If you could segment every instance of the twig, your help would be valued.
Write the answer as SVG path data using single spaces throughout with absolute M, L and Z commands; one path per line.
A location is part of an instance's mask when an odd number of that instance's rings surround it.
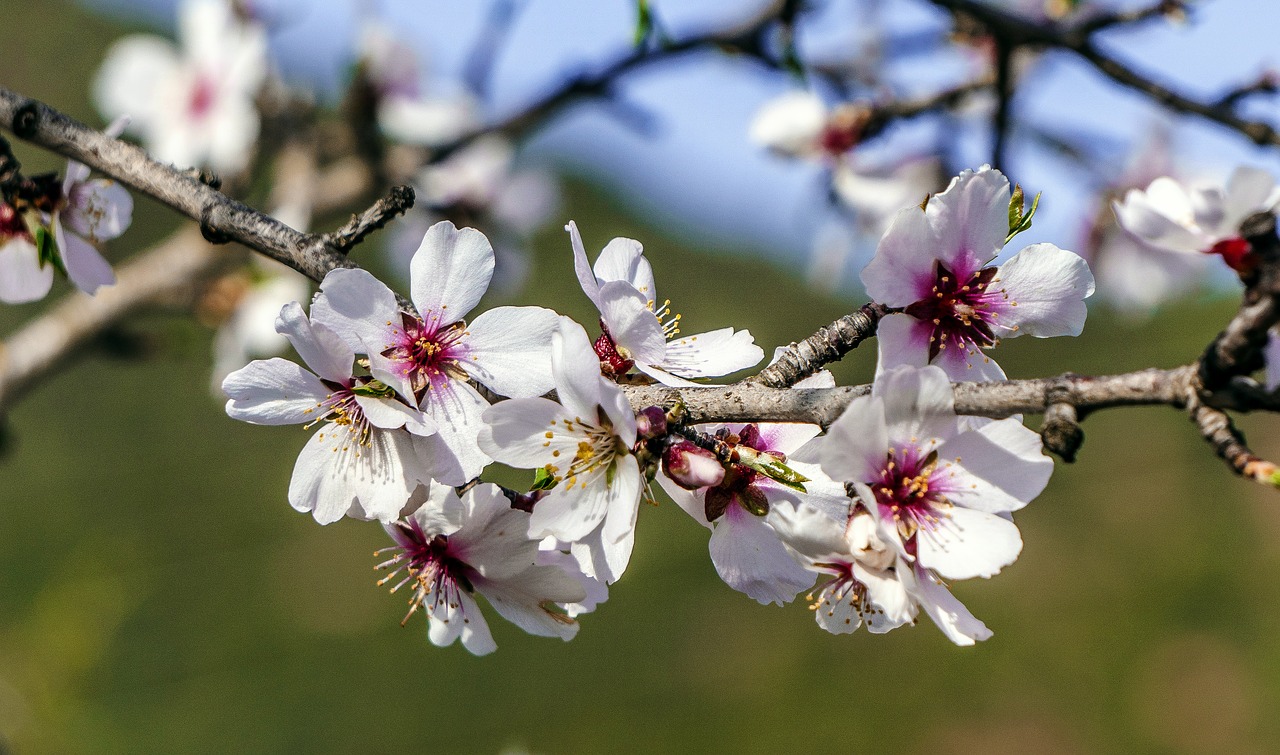
M 360 243 L 370 234 L 380 229 L 397 216 L 402 215 L 413 206 L 415 198 L 414 189 L 404 185 L 391 188 L 386 196 L 380 199 L 361 214 L 352 216 L 351 220 L 341 228 L 324 235 L 326 244 L 344 254 Z
M 850 351 L 875 334 L 879 321 L 887 311 L 882 305 L 869 302 L 853 313 L 844 316 L 821 328 L 813 335 L 798 343 L 793 343 L 782 352 L 776 362 L 763 370 L 758 374 L 744 380 L 743 384 L 764 386 L 772 388 L 786 388 L 815 373 L 824 365 L 837 361 Z

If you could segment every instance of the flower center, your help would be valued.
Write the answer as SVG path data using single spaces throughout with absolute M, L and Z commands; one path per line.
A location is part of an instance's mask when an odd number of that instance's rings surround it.
M 467 354 L 464 339 L 467 333 L 463 322 L 455 322 L 443 327 L 436 324 L 436 316 L 428 323 L 411 314 L 401 312 L 401 328 L 392 330 L 393 343 L 381 354 L 398 363 L 402 375 L 408 378 L 415 395 L 419 395 L 433 383 L 446 382 L 451 379 L 465 379 L 465 374 L 457 362 Z
M 847 602 L 854 612 L 865 622 L 875 615 L 885 612 L 869 600 L 867 587 L 854 576 L 851 563 L 820 563 L 814 565 L 834 575 L 831 579 L 806 595 L 810 611 L 825 611 L 828 618 L 834 617 L 840 604 Z M 851 624 L 853 619 L 851 614 L 844 619 L 846 624 Z
M 881 515 L 892 517 L 905 543 L 921 527 L 929 529 L 936 525 L 952 505 L 946 496 L 950 488 L 945 468 L 939 468 L 936 450 L 925 454 L 914 444 L 901 449 L 890 449 L 885 463 L 880 472 L 879 479 L 868 483 L 880 508 Z
M 316 413 L 316 418 L 303 427 L 307 429 L 322 421 L 327 421 L 338 427 L 333 432 L 345 431 L 357 447 L 356 454 L 359 455 L 358 447 L 370 445 L 371 426 L 357 400 L 353 387 L 348 387 L 327 381 L 323 381 L 332 391 L 326 398 L 318 403 L 314 409 L 307 411 Z M 345 443 L 340 450 L 346 453 L 351 447 Z
M 736 503 L 755 516 L 766 516 L 769 511 L 769 502 L 764 492 L 756 483 L 767 477 L 743 464 L 726 463 L 724 480 L 720 484 L 707 489 L 704 501 L 704 512 L 708 521 L 713 521 L 722 516 L 729 506 Z M 765 448 L 757 424 L 748 425 L 737 433 L 724 429 L 716 431 L 716 438 L 732 447 L 743 446 L 759 451 L 780 455 Z
M 20 237 L 28 240 L 32 240 L 31 234 L 21 216 L 14 207 L 6 203 L 0 202 L 0 240 L 6 240 L 13 237 Z
M 611 423 L 606 419 L 595 425 L 588 424 L 582 418 L 576 417 L 571 420 L 554 420 L 551 424 L 552 429 L 561 424 L 568 433 L 581 436 L 576 453 L 569 463 L 568 469 L 562 473 L 560 467 L 554 463 L 548 464 L 544 467 L 556 484 L 566 482 L 565 490 L 569 490 L 579 483 L 579 477 L 589 477 L 603 470 L 607 486 L 612 485 L 617 459 L 631 452 L 617 435 Z M 556 434 L 549 429 L 546 433 L 547 441 L 544 445 L 550 445 L 550 439 Z
M 998 342 L 991 327 L 1007 306 L 1016 306 L 1016 302 L 1009 302 L 1006 294 L 1000 290 L 991 290 L 990 285 L 999 281 L 995 278 L 997 267 L 984 268 L 963 279 L 938 261 L 931 290 L 920 300 L 906 307 L 903 312 L 934 326 L 930 339 L 930 362 L 948 348 L 971 350 L 993 347 Z
M 200 120 L 207 116 L 212 108 L 216 93 L 216 88 L 210 77 L 202 74 L 197 76 L 188 104 L 188 115 L 195 120 Z
M 625 374 L 634 366 L 634 362 L 626 351 L 618 347 L 607 327 L 601 319 L 600 323 L 602 331 L 600 335 L 593 344 L 593 348 L 600 360 L 602 373 L 606 376 L 615 378 Z
M 430 613 L 443 602 L 455 610 L 461 606 L 459 598 L 461 591 L 473 592 L 474 588 L 467 576 L 470 567 L 451 553 L 447 535 L 427 536 L 414 519 L 390 524 L 389 531 L 397 545 L 377 550 L 374 556 L 392 552 L 395 556 L 377 565 L 376 569 L 392 569 L 389 573 L 377 582 L 378 587 L 385 585 L 403 572 L 405 576 L 389 590 L 392 594 L 410 582 L 416 583 L 409 601 L 409 609 L 401 623 L 405 625 L 414 612 L 425 605 Z
M 665 300 L 659 308 L 654 300 L 648 300 L 647 305 L 649 310 L 654 313 L 662 328 L 665 339 L 669 341 L 679 334 L 679 325 L 682 318 L 681 314 L 672 314 L 670 310 L 670 300 Z

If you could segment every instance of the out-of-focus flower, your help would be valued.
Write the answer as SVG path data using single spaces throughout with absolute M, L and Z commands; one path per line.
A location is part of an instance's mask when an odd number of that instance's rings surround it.
M 469 94 L 461 93 L 450 96 L 427 96 L 417 51 L 381 22 L 369 22 L 362 29 L 358 43 L 359 71 L 371 88 L 375 103 L 378 126 L 388 138 L 399 142 L 424 146 L 436 146 L 450 142 L 480 126 L 478 103 Z
M 602 376 L 590 340 L 580 325 L 562 317 L 557 331 L 552 334 L 551 363 L 559 403 L 540 397 L 508 400 L 487 408 L 479 438 L 480 447 L 497 461 L 517 468 L 542 469 L 553 486 L 534 506 L 529 525 L 531 537 L 551 537 L 568 544 L 587 575 L 612 583 L 623 573 L 630 557 L 638 508 L 644 485 L 638 462 L 632 451 L 637 438 L 634 414 L 622 390 Z
M 15 304 L 25 303 L 42 299 L 51 288 L 54 274 L 54 266 L 51 261 L 42 260 L 33 235 L 19 212 L 9 204 L 0 202 L 0 302 Z
M 1240 223 L 1253 213 L 1272 211 L 1280 201 L 1280 189 L 1269 172 L 1243 165 L 1234 171 L 1224 187 L 1214 185 L 1186 187 L 1169 177 L 1156 178 L 1145 190 L 1131 189 L 1122 200 L 1113 204 L 1118 221 L 1128 232 L 1149 245 L 1174 252 L 1218 254 L 1235 270 L 1248 264 L 1249 244 L 1240 235 Z
M 1015 560 L 1021 549 L 1021 538 L 1008 513 L 1020 509 L 1043 490 L 1052 472 L 1052 461 L 1041 453 L 1040 437 L 1014 418 L 977 424 L 963 421 L 954 413 L 951 385 L 942 369 L 900 367 L 877 375 L 871 395 L 854 399 L 824 437 L 814 443 L 823 471 L 834 480 L 865 485 L 864 504 L 892 526 L 887 529 L 890 544 L 902 556 L 953 580 L 992 575 Z
M 275 317 L 287 303 L 308 300 L 311 289 L 310 281 L 304 276 L 278 262 L 255 254 L 247 269 L 229 281 L 236 289 L 234 293 L 236 301 L 226 319 L 222 321 L 214 338 L 213 386 L 218 390 L 226 376 L 256 358 L 264 358 L 281 354 L 289 347 L 289 340 L 274 327 Z
M 428 637 L 434 645 L 444 647 L 459 639 L 473 655 L 485 655 L 497 649 L 474 595 L 483 595 L 497 613 L 530 634 L 571 640 L 580 626 L 565 610 L 565 604 L 582 604 L 588 593 L 566 564 L 548 565 L 541 562 L 537 541 L 527 537 L 529 514 L 513 508 L 496 485 L 481 484 L 466 492 L 461 499 L 447 486 L 433 485 L 427 502 L 403 520 L 383 525 L 397 545 L 378 551 L 396 553 L 378 567 L 392 569 L 379 585 L 404 577 L 390 588 L 392 592 L 412 581 L 413 591 L 406 620 L 421 607 L 429 623 Z
M 78 162 L 69 159 L 59 200 L 50 216 L 50 223 L 62 262 L 68 277 L 76 287 L 87 293 L 94 293 L 100 286 L 114 284 L 115 276 L 109 264 L 97 249 L 97 244 L 119 237 L 131 223 L 133 204 L 130 194 L 114 180 L 105 178 L 89 179 L 90 168 Z M 118 136 L 128 124 L 128 118 L 119 118 L 104 131 L 111 137 Z
M 1010 233 L 1011 184 L 1001 173 L 985 165 L 977 171 L 963 171 L 943 193 L 932 197 L 925 208 L 911 207 L 898 212 L 861 277 L 869 296 L 879 303 L 904 310 L 882 318 L 877 331 L 880 371 L 900 365 L 921 367 L 935 363 L 955 380 L 1003 380 L 1003 370 L 983 352 L 1004 337 L 1078 335 L 1088 314 L 1083 300 L 1094 292 L 1094 279 L 1082 257 L 1047 243 L 1030 245 L 999 267 L 985 266 L 1001 252 Z
M 321 425 L 298 457 L 289 488 L 289 503 L 297 510 L 311 513 L 320 524 L 328 524 L 345 516 L 389 522 L 399 518 L 418 485 L 430 482 L 434 470 L 421 438 L 435 432 L 434 424 L 417 410 L 404 403 L 391 387 L 369 378 L 354 376 L 355 348 L 318 317 L 309 320 L 297 301 L 283 307 L 275 323 L 312 372 L 282 358 L 255 361 L 228 376 L 223 383 L 229 417 L 252 423 L 267 425 L 296 424 Z
M 185 0 L 179 11 L 178 46 L 154 35 L 132 35 L 118 41 L 110 48 L 93 86 L 97 107 L 108 119 L 127 114 L 132 119 L 130 130 L 140 136 L 149 152 L 158 159 L 180 166 L 206 165 L 217 172 L 235 174 L 246 167 L 259 131 L 259 117 L 253 101 L 267 74 L 267 40 L 262 27 L 241 21 L 226 0 Z
M 411 262 L 411 297 L 419 315 L 402 311 L 392 291 L 365 270 L 334 270 L 322 281 L 313 309 L 353 343 L 363 343 L 372 375 L 406 397 L 414 397 L 423 413 L 435 423 L 442 446 L 434 478 L 448 484 L 461 484 L 475 477 L 492 459 L 477 446 L 476 435 L 482 424 L 480 416 L 490 403 L 467 381 L 473 379 L 500 395 L 511 397 L 539 396 L 553 387 L 550 350 L 551 336 L 558 326 L 559 315 L 542 307 L 498 307 L 483 313 L 468 323 L 465 319 L 488 288 L 494 269 L 494 251 L 483 234 L 469 227 L 460 230 L 447 220 L 430 227 Z
M 658 302 L 652 269 L 638 241 L 616 237 L 602 251 L 593 268 L 588 261 L 582 239 L 573 221 L 566 226 L 573 247 L 575 270 L 582 289 L 599 311 L 603 332 L 594 346 L 605 373 L 614 376 L 625 374 L 633 367 L 667 385 L 684 386 L 696 385 L 685 378 L 716 377 L 753 366 L 763 357 L 763 351 L 755 343 L 749 331 L 739 331 L 729 328 L 678 338 L 681 316 L 669 314 L 669 301 Z

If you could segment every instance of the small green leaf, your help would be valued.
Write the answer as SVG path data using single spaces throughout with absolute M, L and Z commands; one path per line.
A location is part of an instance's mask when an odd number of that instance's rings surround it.
M 549 490 L 555 487 L 557 482 L 555 477 L 546 467 L 534 469 L 534 481 L 530 490 Z
M 1041 198 L 1042 192 L 1038 192 L 1033 199 L 1030 210 L 1023 215 L 1019 209 L 1019 216 L 1015 224 L 1013 220 L 1013 205 L 1011 201 L 1010 210 L 1010 220 L 1011 218 L 1009 233 L 1006 238 L 1006 244 L 1013 239 L 1016 235 L 1029 229 L 1032 225 L 1032 220 L 1038 208 L 1038 204 Z M 1021 195 L 1015 192 L 1016 197 Z M 1018 187 L 1018 193 L 1022 189 Z
M 761 453 L 740 445 L 737 449 L 739 456 L 738 463 L 752 470 L 799 492 L 807 492 L 802 483 L 810 480 L 789 467 L 779 458 L 769 453 Z
M 37 226 L 34 231 L 35 244 L 37 248 L 39 262 L 42 267 L 46 264 L 50 264 L 65 277 L 67 272 L 60 256 L 56 242 L 52 233 L 44 226 Z
M 375 379 L 367 383 L 355 386 L 351 390 L 353 394 L 366 397 L 384 399 L 393 398 L 396 396 L 394 389 Z
M 642 45 L 649 37 L 653 30 L 653 15 L 648 0 L 637 0 L 637 18 L 633 44 L 638 47 Z
M 1010 202 L 1008 208 L 1008 227 L 1011 232 L 1020 224 L 1023 214 L 1025 198 L 1024 192 L 1020 184 L 1016 184 L 1013 190 Z

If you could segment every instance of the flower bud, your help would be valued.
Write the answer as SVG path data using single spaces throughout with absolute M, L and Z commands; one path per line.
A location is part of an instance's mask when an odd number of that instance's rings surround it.
M 666 434 L 667 430 L 666 413 L 660 406 L 649 406 L 636 413 L 636 423 L 638 436 L 645 440 L 652 439 Z
M 664 473 L 673 481 L 685 489 L 694 490 L 699 488 L 718 485 L 724 480 L 725 470 L 714 454 L 687 441 L 679 441 L 668 446 L 664 451 L 662 463 Z

